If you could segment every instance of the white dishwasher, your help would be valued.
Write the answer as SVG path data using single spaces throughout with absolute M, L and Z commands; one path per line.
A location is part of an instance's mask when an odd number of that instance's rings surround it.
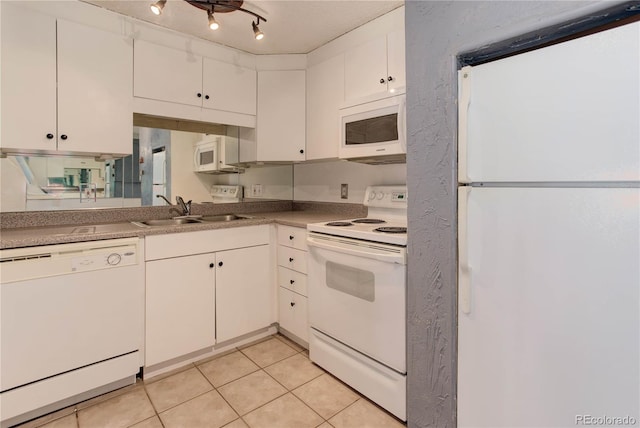
M 135 382 L 142 360 L 144 309 L 144 270 L 142 250 L 139 238 L 128 238 L 5 250 L 0 250 L 0 426 L 9 426 L 91 397 Z

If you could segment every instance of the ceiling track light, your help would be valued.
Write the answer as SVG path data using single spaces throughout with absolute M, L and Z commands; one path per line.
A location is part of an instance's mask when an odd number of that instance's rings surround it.
M 167 0 L 159 0 L 149 6 L 152 12 L 156 15 L 161 15 L 163 9 L 165 5 Z
M 260 40 L 264 38 L 264 35 L 260 30 L 258 26 L 260 22 L 260 18 L 258 17 L 257 23 L 254 21 L 252 21 L 252 26 L 254 34 L 254 36 L 256 40 Z
M 209 29 L 215 30 L 220 27 L 214 16 L 215 13 L 227 13 L 237 11 L 243 12 L 253 16 L 257 19 L 252 21 L 252 27 L 255 39 L 260 40 L 264 38 L 264 34 L 258 27 L 261 21 L 268 22 L 265 18 L 249 10 L 242 8 L 243 0 L 183 0 L 191 5 L 207 12 Z M 150 5 L 152 12 L 157 15 L 161 14 L 167 0 L 159 0 Z
M 210 29 L 213 30 L 217 30 L 219 27 L 219 25 L 214 16 L 214 14 L 212 10 L 208 10 L 210 11 L 207 11 L 208 17 L 208 24 Z

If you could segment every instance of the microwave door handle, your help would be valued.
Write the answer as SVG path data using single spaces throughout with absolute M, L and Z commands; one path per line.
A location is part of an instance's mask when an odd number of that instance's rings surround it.
M 194 167 L 195 171 L 198 171 L 199 169 L 198 157 L 199 153 L 199 149 L 197 147 L 194 151 Z

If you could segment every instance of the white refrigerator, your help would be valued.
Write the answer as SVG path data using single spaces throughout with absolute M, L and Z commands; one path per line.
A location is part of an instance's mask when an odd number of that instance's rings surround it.
M 459 230 L 457 427 L 571 427 L 589 425 L 640 425 L 640 21 L 603 32 L 459 71 Z

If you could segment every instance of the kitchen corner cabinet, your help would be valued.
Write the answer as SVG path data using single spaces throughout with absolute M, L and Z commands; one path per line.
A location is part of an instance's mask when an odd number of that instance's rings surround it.
M 344 102 L 344 55 L 342 54 L 309 67 L 307 71 L 306 118 L 307 122 L 306 135 L 306 160 L 312 160 L 337 158 L 340 138 L 339 110 Z
M 305 114 L 305 70 L 286 70 L 284 71 L 258 71 L 258 80 L 257 120 L 256 135 L 256 151 L 257 161 L 269 162 L 290 161 L 305 161 L 305 132 L 306 127 Z
M 133 53 L 131 43 L 126 37 L 61 19 L 2 1 L 1 30 L 2 79 L 1 83 L 2 121 L 1 149 L 26 153 L 83 153 L 94 155 L 105 153 L 126 155 L 132 152 L 132 79 Z
M 272 309 L 273 296 L 272 269 L 270 265 L 269 225 L 148 236 L 145 239 L 146 277 L 146 301 L 145 366 L 151 366 L 201 350 L 269 326 L 275 319 Z
M 404 93 L 406 84 L 405 71 L 405 63 L 404 28 L 376 38 L 349 51 L 345 55 L 345 100 L 347 104 L 355 104 L 362 101 L 367 101 L 386 97 L 392 94 Z
M 287 226 L 278 225 L 277 235 L 278 243 L 278 290 L 279 324 L 281 328 L 308 343 L 309 339 L 309 329 L 307 303 L 307 258 L 306 229 Z
M 205 108 L 252 115 L 256 115 L 256 71 L 247 68 L 222 62 L 188 52 L 159 45 L 142 40 L 136 40 L 134 50 L 135 63 L 134 70 L 134 96 L 138 97 Z

